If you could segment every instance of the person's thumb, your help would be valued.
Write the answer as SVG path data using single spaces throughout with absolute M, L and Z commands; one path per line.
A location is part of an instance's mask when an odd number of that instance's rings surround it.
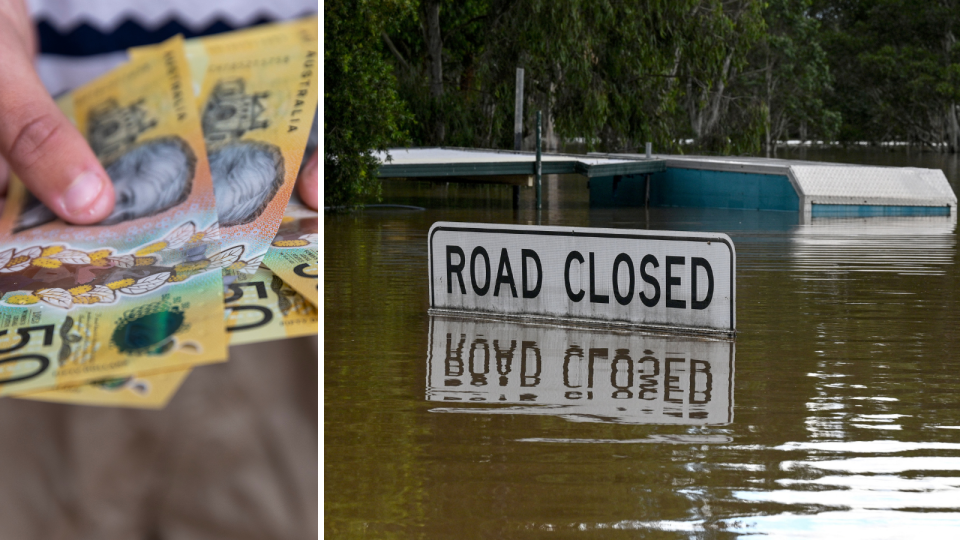
M 63 220 L 77 224 L 89 224 L 97 222 L 108 216 L 114 205 L 114 192 L 108 176 L 87 143 L 78 131 L 57 107 L 41 83 L 26 55 L 12 54 L 4 62 L 4 73 L 0 80 L 0 154 L 5 158 L 13 172 L 33 194 Z M 5 47 L 0 42 L 0 52 Z
M 318 154 L 315 149 L 311 156 L 304 166 L 299 175 L 297 185 L 298 193 L 302 201 L 309 207 L 315 210 L 319 209 L 318 208 Z

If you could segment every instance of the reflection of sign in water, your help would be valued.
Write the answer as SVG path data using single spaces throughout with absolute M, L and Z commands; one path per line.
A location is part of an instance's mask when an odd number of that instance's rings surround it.
M 592 321 L 733 335 L 735 331 L 735 254 L 732 242 L 725 234 L 558 227 L 537 227 L 435 222 L 429 231 L 430 304 L 435 312 L 483 312 L 497 315 Z
M 430 346 L 427 368 L 426 400 L 448 404 L 519 404 L 531 407 L 492 410 L 511 413 L 561 415 L 577 420 L 648 424 L 714 425 L 732 423 L 734 344 L 729 342 L 681 339 L 555 327 L 516 324 L 508 322 L 431 317 Z M 489 409 L 469 408 L 463 412 L 493 412 Z

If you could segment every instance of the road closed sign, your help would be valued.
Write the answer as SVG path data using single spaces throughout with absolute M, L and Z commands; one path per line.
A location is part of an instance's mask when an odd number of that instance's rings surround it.
M 732 241 L 725 234 L 594 228 L 531 226 L 436 222 L 428 234 L 431 311 L 437 313 L 473 313 L 504 317 L 637 326 L 660 330 L 735 336 L 735 251 Z

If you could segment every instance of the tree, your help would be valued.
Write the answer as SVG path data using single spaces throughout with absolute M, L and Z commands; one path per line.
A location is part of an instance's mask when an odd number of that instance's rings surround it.
M 379 161 L 376 152 L 383 152 L 390 146 L 404 143 L 408 138 L 405 127 L 411 119 L 397 92 L 397 85 L 392 68 L 383 51 L 382 35 L 394 21 L 410 14 L 415 6 L 404 0 L 332 0 L 324 3 L 324 205 L 337 206 L 354 204 L 365 198 L 379 198 L 380 185 L 377 175 Z
M 482 128 L 483 109 L 480 82 L 477 78 L 478 61 L 487 38 L 488 21 L 498 7 L 485 0 L 454 1 L 450 0 L 423 0 L 410 16 L 398 22 L 390 32 L 381 36 L 392 55 L 399 81 L 399 94 L 417 121 L 410 126 L 412 139 L 418 146 L 485 146 Z
M 776 141 L 795 134 L 831 137 L 840 117 L 823 103 L 831 81 L 826 52 L 820 46 L 821 20 L 830 19 L 806 0 L 694 0 L 621 2 L 617 0 L 418 0 L 355 0 L 324 8 L 335 15 L 325 24 L 340 34 L 324 33 L 328 60 L 337 64 L 325 76 L 339 86 L 336 100 L 325 95 L 325 106 L 339 106 L 337 122 L 346 129 L 337 143 L 351 140 L 350 152 L 331 143 L 331 163 L 340 167 L 344 197 L 376 193 L 372 154 L 358 150 L 362 145 L 381 149 L 409 133 L 413 144 L 512 148 L 516 67 L 525 68 L 525 127 L 531 134 L 536 110 L 543 110 L 546 147 L 555 149 L 558 138 L 583 138 L 590 150 L 635 151 L 649 140 L 664 150 L 683 151 L 685 139 L 693 139 L 696 151 L 755 154 L 763 147 L 775 151 Z M 334 132 L 327 124 L 329 111 L 325 111 L 325 132 Z M 368 139 L 357 138 L 361 130 Z
M 765 34 L 751 56 L 750 63 L 759 73 L 756 95 L 760 99 L 764 122 L 764 148 L 768 157 L 776 151 L 777 143 L 795 132 L 801 140 L 807 140 L 811 132 L 824 140 L 832 140 L 839 126 L 840 114 L 824 106 L 823 97 L 831 88 L 832 78 L 827 62 L 826 55 L 818 40 L 819 21 L 809 15 L 811 0 L 770 0 L 765 4 L 763 15 L 767 26 Z
M 754 100 L 740 92 L 736 83 L 744 71 L 748 54 L 763 34 L 764 26 L 759 3 L 748 0 L 734 1 L 703 1 L 696 4 L 687 18 L 686 47 L 680 63 L 680 74 L 685 86 L 683 102 L 694 140 L 700 148 L 721 153 L 755 151 L 759 148 L 759 124 Z
M 702 77 L 713 61 L 738 60 L 748 52 L 746 45 L 725 57 L 712 53 L 743 34 L 742 28 L 724 22 L 726 3 L 717 0 L 625 3 L 611 0 L 556 2 L 541 0 L 471 0 L 463 2 L 425 0 L 416 19 L 385 38 L 404 76 L 400 77 L 402 93 L 419 122 L 413 138 L 419 143 L 512 147 L 512 122 L 515 68 L 524 67 L 527 74 L 526 94 L 530 119 L 538 108 L 545 112 L 545 137 L 549 142 L 553 133 L 569 137 L 586 137 L 589 145 L 613 149 L 633 148 L 648 139 L 670 144 L 675 138 L 674 122 L 684 87 L 676 82 L 687 73 Z M 756 27 L 757 11 L 749 2 L 733 2 L 749 14 L 738 21 L 743 27 Z M 719 29 L 725 31 L 724 43 L 710 37 Z M 700 70 L 680 74 L 690 63 Z M 708 86 L 713 82 L 697 81 Z
M 836 78 L 828 105 L 839 109 L 844 117 L 839 136 L 844 141 L 906 141 L 914 144 L 957 152 L 960 148 L 960 129 L 957 106 L 960 101 L 960 48 L 955 37 L 960 30 L 960 6 L 956 0 L 925 1 L 919 0 L 825 0 L 814 3 L 813 15 L 822 21 L 823 30 L 821 36 L 831 69 Z

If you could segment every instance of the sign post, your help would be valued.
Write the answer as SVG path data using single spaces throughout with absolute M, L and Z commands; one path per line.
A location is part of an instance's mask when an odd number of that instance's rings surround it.
M 431 314 L 466 314 L 546 322 L 573 323 L 580 325 L 636 327 L 673 333 L 734 337 L 736 333 L 735 302 L 735 249 L 729 237 L 721 233 L 710 233 L 436 222 L 428 234 Z

